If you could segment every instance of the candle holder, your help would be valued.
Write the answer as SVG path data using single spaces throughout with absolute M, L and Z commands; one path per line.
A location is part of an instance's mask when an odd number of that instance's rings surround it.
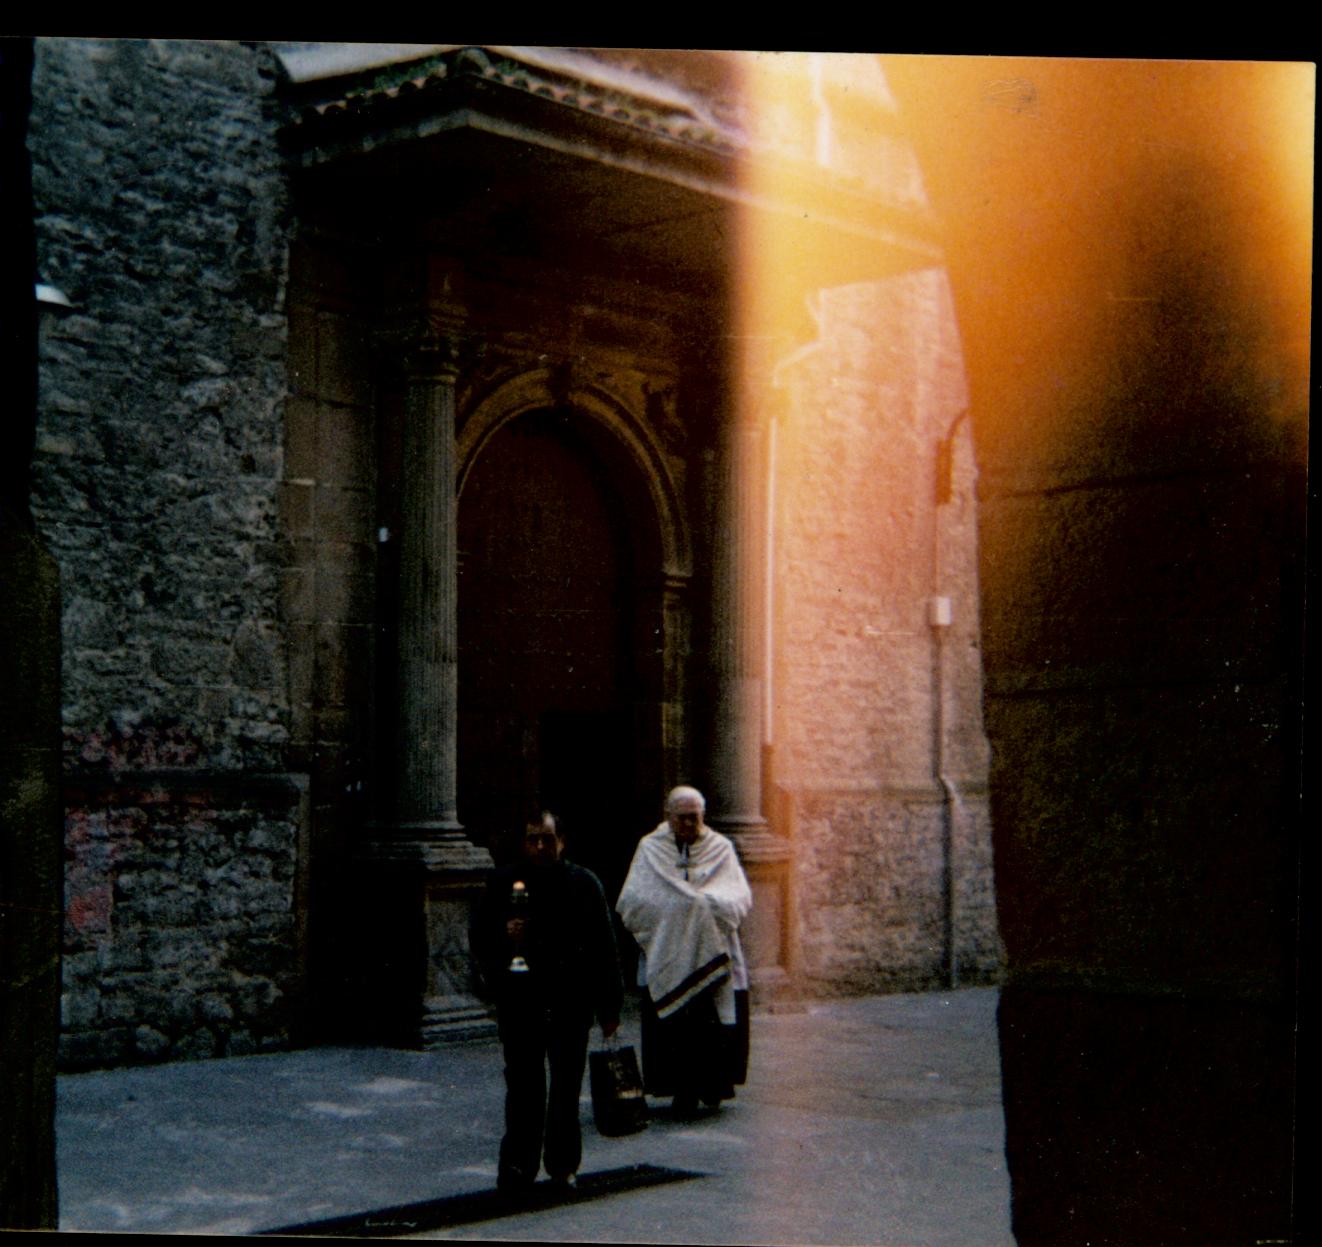
M 526 886 L 522 881 L 514 881 L 512 888 L 510 902 L 514 917 L 524 920 L 528 897 Z M 529 972 L 529 967 L 521 952 L 522 946 L 522 935 L 515 942 L 515 954 L 508 965 L 508 972 L 520 974 Z

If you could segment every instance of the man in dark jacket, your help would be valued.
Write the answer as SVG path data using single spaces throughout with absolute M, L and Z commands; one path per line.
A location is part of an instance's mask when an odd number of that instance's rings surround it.
M 589 871 L 563 859 L 564 843 L 554 816 L 544 811 L 525 827 L 520 864 L 495 870 L 473 916 L 470 942 L 488 992 L 494 1000 L 505 1062 L 506 1130 L 500 1147 L 498 1189 L 516 1191 L 533 1185 L 542 1160 L 553 1185 L 572 1188 L 581 1158 L 579 1100 L 593 1015 L 607 1038 L 618 1029 L 623 992 L 611 916 L 600 881 Z

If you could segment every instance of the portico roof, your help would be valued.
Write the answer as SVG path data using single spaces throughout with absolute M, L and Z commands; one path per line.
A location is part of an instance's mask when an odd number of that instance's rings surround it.
M 932 223 L 924 205 L 759 143 L 747 124 L 748 107 L 740 97 L 740 54 L 426 45 L 275 45 L 288 76 L 290 150 L 310 185 L 323 186 L 354 213 L 420 211 L 441 222 L 454 244 L 551 262 L 563 254 L 585 269 L 629 274 L 660 287 L 697 288 L 725 280 L 742 227 L 751 218 L 769 218 L 814 286 L 845 284 L 942 262 Z M 774 165 L 774 195 L 755 189 L 769 181 L 749 174 Z

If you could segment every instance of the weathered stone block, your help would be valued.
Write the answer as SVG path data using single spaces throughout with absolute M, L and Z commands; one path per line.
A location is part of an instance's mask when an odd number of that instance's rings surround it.
M 272 622 L 245 621 L 236 631 L 233 642 L 231 666 L 231 681 L 242 688 L 269 689 L 276 685 L 279 669 L 279 636 Z
M 183 1035 L 173 1043 L 171 1053 L 172 1059 L 209 1059 L 220 1054 L 215 1032 L 205 1027 L 199 1027 Z
M 137 1016 L 138 1001 L 130 991 L 119 990 L 102 994 L 100 1009 L 100 1020 L 104 1023 L 120 1025 L 130 1022 Z
M 149 1026 L 141 1025 L 134 1030 L 134 1049 L 141 1057 L 149 1061 L 161 1059 L 167 1056 L 170 1046 L 170 1040 L 159 1031 Z
M 99 1011 L 99 991 L 94 988 L 72 989 L 66 988 L 61 997 L 61 1027 L 66 1030 L 86 1030 L 92 1027 L 98 1019 Z
M 333 402 L 344 404 L 366 404 L 371 397 L 369 384 L 371 343 L 365 326 L 350 318 L 324 311 L 317 317 L 317 379 L 319 392 Z
M 295 567 L 280 572 L 280 600 L 282 617 L 291 622 L 308 622 L 315 618 L 315 573 L 311 568 Z M 292 668 L 297 658 L 301 657 L 303 651 L 290 643 L 288 660 Z M 290 701 L 295 704 L 300 699 L 291 685 Z
M 318 410 L 318 454 L 317 477 L 322 483 L 348 488 L 373 489 L 375 485 L 375 463 L 374 428 L 370 413 L 365 409 L 324 404 Z
M 75 1031 L 62 1032 L 59 1042 L 58 1060 L 61 1068 L 73 1070 L 96 1068 L 121 1063 L 128 1051 L 133 1038 L 121 1030 Z
M 209 1023 L 222 1023 L 230 1021 L 234 1016 L 234 1011 L 230 1004 L 224 997 L 214 993 L 208 993 L 200 998 L 198 1005 L 199 1015 Z
M 318 485 L 315 496 L 316 524 L 318 538 L 325 541 L 370 544 L 375 534 L 375 500 L 372 493 L 364 489 L 324 485 Z

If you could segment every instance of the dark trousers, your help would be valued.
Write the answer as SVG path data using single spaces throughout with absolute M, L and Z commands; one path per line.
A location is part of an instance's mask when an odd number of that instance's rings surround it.
M 506 1131 L 500 1147 L 499 1173 L 502 1185 L 534 1182 L 542 1160 L 549 1176 L 558 1177 L 576 1173 L 582 1157 L 579 1101 L 589 1039 L 590 1018 L 558 1016 L 544 1008 L 514 1006 L 499 1010 L 499 1029 L 504 1051 L 506 1088 L 505 1113 Z

